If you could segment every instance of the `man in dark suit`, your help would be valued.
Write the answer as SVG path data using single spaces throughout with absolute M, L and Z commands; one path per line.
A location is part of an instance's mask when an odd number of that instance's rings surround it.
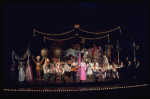
M 129 77 L 133 77 L 133 64 L 132 66 L 131 61 L 128 61 L 127 72 Z

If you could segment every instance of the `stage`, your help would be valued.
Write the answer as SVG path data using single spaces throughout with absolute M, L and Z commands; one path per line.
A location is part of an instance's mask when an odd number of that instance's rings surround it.
M 29 96 L 29 94 L 37 97 L 40 96 L 45 96 L 49 97 L 53 96 L 58 97 L 63 96 L 68 97 L 72 96 L 76 97 L 80 96 L 87 97 L 94 97 L 98 96 L 111 97 L 118 97 L 122 96 L 126 97 L 141 96 L 146 97 L 148 94 L 148 81 L 146 77 L 144 78 L 142 75 L 136 78 L 131 78 L 127 77 L 124 75 L 119 75 L 121 76 L 117 79 L 114 79 L 111 74 L 110 77 L 105 79 L 103 79 L 100 75 L 97 82 L 95 80 L 94 76 L 88 77 L 87 75 L 87 78 L 85 82 L 81 82 L 80 79 L 80 77 L 77 77 L 76 81 L 73 81 L 73 78 L 68 78 L 68 76 L 66 76 L 65 75 L 64 80 L 60 81 L 58 76 L 57 78 L 56 76 L 56 81 L 52 81 L 52 78 L 50 78 L 46 84 L 44 81 L 44 79 L 37 80 L 36 78 L 31 82 L 23 82 L 21 83 L 13 81 L 9 82 L 9 85 L 3 89 L 5 97 L 6 96 L 15 96 L 19 94 L 20 95 L 25 96 Z
M 142 76 L 135 78 L 130 78 L 125 76 L 127 75 L 120 75 L 119 78 L 116 78 L 114 79 L 111 74 L 109 78 L 107 78 L 103 79 L 101 75 L 99 76 L 97 82 L 95 79 L 93 75 L 91 77 L 87 76 L 86 81 L 80 81 L 80 76 L 77 76 L 76 80 L 74 82 L 72 76 L 69 78 L 69 77 L 65 75 L 64 78 L 64 80 L 60 80 L 59 76 L 56 77 L 56 81 L 52 81 L 52 77 L 50 77 L 50 80 L 49 78 L 45 84 L 43 77 L 42 79 L 38 79 L 34 78 L 33 81 L 29 82 L 22 82 L 10 81 L 8 86 L 6 86 L 6 89 L 12 89 L 10 88 L 15 89 L 13 88 L 18 89 L 26 89 L 24 90 L 29 89 L 40 89 L 44 88 L 49 89 L 56 89 L 61 90 L 61 88 L 62 86 L 64 90 L 64 87 L 71 89 L 73 88 L 75 91 L 75 89 L 80 90 L 80 88 L 86 87 L 87 88 L 106 88 L 119 86 L 120 88 L 120 86 L 131 85 L 142 84 L 146 84 L 147 82 L 147 80 L 143 77 Z

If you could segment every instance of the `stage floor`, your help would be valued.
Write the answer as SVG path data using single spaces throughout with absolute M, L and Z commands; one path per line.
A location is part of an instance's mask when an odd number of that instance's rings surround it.
M 60 90 L 83 90 L 100 89 L 107 89 L 119 87 L 132 86 L 136 86 L 145 84 L 149 84 L 148 83 L 147 81 L 142 79 L 142 77 L 136 78 L 129 78 L 124 75 L 122 77 L 120 74 L 120 77 L 115 79 L 114 79 L 111 74 L 110 77 L 105 79 L 102 78 L 102 76 L 99 76 L 97 81 L 95 81 L 95 79 L 93 75 L 90 77 L 88 75 L 86 81 L 81 82 L 80 79 L 79 75 L 74 82 L 72 76 L 70 77 L 72 78 L 68 78 L 68 76 L 64 76 L 64 80 L 60 81 L 60 80 L 59 76 L 56 77 L 56 81 L 52 81 L 52 79 L 51 77 L 49 81 L 48 79 L 47 83 L 44 82 L 44 79 L 36 79 L 36 78 L 31 82 L 20 82 L 22 83 L 16 82 L 10 82 L 6 89 L 24 90 Z

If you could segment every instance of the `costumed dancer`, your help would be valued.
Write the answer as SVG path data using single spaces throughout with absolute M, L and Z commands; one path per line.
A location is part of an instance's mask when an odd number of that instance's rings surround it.
M 71 72 L 71 68 L 67 63 L 66 61 L 64 64 L 65 75 L 68 75 L 69 78 L 68 72 L 69 74 Z
M 86 64 L 82 58 L 82 62 L 80 63 L 81 67 L 80 79 L 81 81 L 85 81 L 86 79 L 86 66 L 87 68 Z
M 26 66 L 26 81 L 29 81 L 27 82 L 32 81 L 33 81 L 33 76 L 32 69 L 31 62 L 32 61 L 28 60 Z
M 94 63 L 93 69 L 95 81 L 97 81 L 99 72 L 98 71 L 98 66 L 97 68 L 96 63 Z
M 59 70 L 60 78 L 60 80 L 64 80 L 64 68 L 63 68 L 61 63 Z
M 22 62 L 19 62 L 19 68 L 18 66 L 19 73 L 18 80 L 19 82 L 23 82 L 25 79 L 25 68 L 24 64 L 26 63 Z
M 48 58 L 47 58 L 43 66 L 44 74 L 44 81 L 47 82 L 47 78 L 50 77 L 50 63 L 48 62 L 50 62 Z
M 56 75 L 55 77 L 56 73 L 56 69 L 52 63 L 52 69 L 51 67 L 50 73 L 52 77 L 52 81 L 56 81 Z
M 57 67 L 55 67 L 56 69 L 56 78 L 59 72 L 57 71 L 59 71 L 60 63 L 58 59 L 56 57 L 55 59 L 53 58 L 55 66 Z
M 106 62 L 105 64 L 106 76 L 108 79 L 110 76 L 110 69 L 111 69 Z
M 40 56 L 38 56 L 36 57 L 37 61 L 37 63 L 34 59 L 34 56 L 33 55 L 31 56 L 33 60 L 36 65 L 36 67 L 37 79 L 41 79 L 41 65 L 44 59 L 44 56 L 43 58 L 40 63 Z
M 74 61 L 76 60 L 74 59 L 73 58 L 72 67 L 71 65 L 71 70 L 73 77 L 73 81 L 77 80 L 76 79 L 76 72 L 78 67 L 78 63 Z
M 102 78 L 105 79 L 106 77 L 106 70 L 103 64 L 101 71 L 102 69 Z
M 68 78 L 72 77 L 71 76 L 71 70 L 72 62 L 70 61 L 68 61 L 68 66 L 70 67 L 70 71 L 68 71 Z
M 94 63 L 96 63 L 96 67 L 100 67 L 99 66 L 97 59 L 94 59 Z
M 47 78 L 50 77 L 50 72 L 49 65 L 45 64 L 44 69 L 44 78 L 45 84 L 47 82 Z
M 114 62 L 112 65 L 113 65 L 112 68 L 113 66 L 112 71 L 113 78 L 117 77 L 118 78 L 119 78 L 117 68 L 116 70 L 116 66 Z
M 87 65 L 87 74 L 90 78 L 93 73 L 92 71 L 93 65 L 91 62 L 91 59 Z
M 93 45 L 92 54 L 92 58 L 94 58 L 94 55 L 95 53 L 98 49 L 94 43 Z

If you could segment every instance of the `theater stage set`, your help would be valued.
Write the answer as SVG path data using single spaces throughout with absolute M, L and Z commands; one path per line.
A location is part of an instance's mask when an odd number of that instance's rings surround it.
M 57 20 L 61 17 L 54 18 L 50 17 L 48 9 L 40 10 L 36 10 L 46 6 L 43 5 L 39 8 L 39 5 L 34 9 L 32 6 L 28 6 L 22 9 L 28 9 L 28 14 L 33 21 L 31 23 L 24 19 L 28 16 L 22 16 L 24 21 L 17 20 L 19 17 L 19 15 L 15 13 L 17 9 L 11 11 L 9 7 L 10 6 L 15 8 L 15 6 L 10 4 L 6 5 L 5 10 L 12 15 L 12 19 L 10 18 L 9 14 L 5 16 L 5 21 L 10 29 L 5 29 L 4 40 L 5 48 L 4 61 L 5 59 L 3 95 L 7 97 L 17 97 L 22 98 L 26 97 L 35 96 L 33 98 L 40 97 L 41 95 L 43 99 L 46 96 L 52 98 L 58 97 L 62 98 L 67 97 L 80 97 L 78 96 L 89 97 L 104 98 L 108 97 L 112 98 L 117 97 L 122 98 L 131 97 L 135 98 L 140 96 L 145 97 L 144 98 L 148 96 L 148 73 L 147 75 L 148 68 L 145 57 L 146 57 L 146 41 L 144 37 L 147 32 L 144 25 L 137 20 L 142 20 L 140 16 L 139 19 L 132 22 L 131 20 L 134 20 L 136 15 L 143 15 L 143 21 L 140 22 L 145 22 L 144 17 L 145 18 L 144 14 L 137 13 L 131 16 L 135 16 L 128 22 L 129 18 L 125 18 L 132 15 L 127 14 L 131 10 L 129 9 L 123 11 L 118 8 L 118 14 L 116 14 L 116 18 L 117 22 L 121 21 L 120 23 L 116 23 L 116 21 L 110 21 L 113 23 L 108 25 L 111 22 L 105 21 L 106 16 L 99 14 L 96 19 L 90 12 L 91 16 L 86 19 L 88 21 L 81 21 L 88 16 L 81 13 L 84 12 L 88 14 L 89 10 L 86 10 L 87 12 L 81 10 L 82 2 L 78 8 L 74 8 L 74 19 L 66 20 L 63 19 Z M 131 62 L 135 57 L 140 63 L 140 70 L 138 70 L 136 77 L 131 76 L 124 68 L 117 69 L 120 78 L 113 78 L 112 70 L 109 78 L 103 79 L 101 73 L 96 81 L 93 74 L 90 78 L 87 74 L 85 82 L 80 80 L 80 75 L 77 75 L 76 79 L 77 80 L 73 81 L 73 75 L 69 78 L 67 73 L 65 71 L 64 80 L 60 80 L 59 76 L 56 76 L 56 81 L 52 81 L 52 77 L 48 78 L 47 82 L 45 83 L 43 76 L 45 74 L 41 74 L 41 79 L 37 79 L 36 69 L 36 65 L 31 57 L 33 54 L 35 61 L 37 55 L 41 56 L 40 62 L 44 56 L 45 60 L 43 62 L 41 68 L 48 58 L 49 58 L 51 64 L 55 64 L 53 58 L 57 58 L 61 62 L 66 62 L 71 61 L 71 56 L 81 62 L 81 58 L 86 56 L 85 61 L 93 59 L 97 59 L 99 67 L 101 67 L 103 63 L 109 63 L 111 66 L 113 61 L 118 67 L 122 61 L 125 67 L 127 67 L 126 59 L 128 56 Z M 32 68 L 33 77 L 33 81 L 28 82 L 28 81 L 19 82 L 18 79 L 19 72 L 18 68 L 19 66 L 19 62 L 25 62 L 24 67 L 26 67 L 29 60 L 30 60 Z M 60 5 L 55 4 L 51 4 L 52 8 L 56 6 L 59 7 L 57 16 L 60 16 L 61 11 L 59 11 L 61 9 Z M 39 24 L 39 18 L 48 23 L 44 25 Z M 94 49 L 93 44 L 97 46 L 98 51 L 94 50 L 94 56 L 92 56 L 93 50 Z M 84 17 L 76 19 L 75 15 L 80 15 Z M 26 26 L 20 26 L 20 23 L 16 23 L 21 21 Z M 82 24 L 76 24 L 74 22 L 70 25 L 71 20 Z M 62 26 L 57 27 L 57 22 L 60 22 Z M 104 60 L 103 55 L 105 54 L 108 60 Z M 136 35 L 132 34 L 135 29 L 137 33 Z M 24 13 L 24 11 L 18 11 L 18 13 Z M 141 12 L 145 11 L 138 7 Z M 88 20 L 92 18 L 91 22 L 90 24 Z M 44 14 L 39 14 L 38 13 L 39 11 Z M 72 6 L 76 7 L 77 3 Z M 108 17 L 106 18 L 110 19 L 113 17 Z M 142 32 L 138 29 L 144 30 Z M 34 15 L 36 12 L 37 11 L 37 15 Z M 86 52 L 83 51 L 88 51 L 88 55 Z M 103 7 L 98 9 L 103 9 L 104 5 Z M 71 11 L 66 9 L 70 13 Z M 15 22 L 11 22 L 13 19 Z M 80 57 L 79 53 L 82 53 Z M 117 20 L 121 17 L 122 19 Z M 63 4 L 67 6 L 69 5 Z M 97 23 L 97 19 L 99 22 Z M 101 23 L 100 26 L 98 24 Z M 16 29 L 20 27 L 20 29 Z M 45 32 L 48 31 L 49 33 Z

